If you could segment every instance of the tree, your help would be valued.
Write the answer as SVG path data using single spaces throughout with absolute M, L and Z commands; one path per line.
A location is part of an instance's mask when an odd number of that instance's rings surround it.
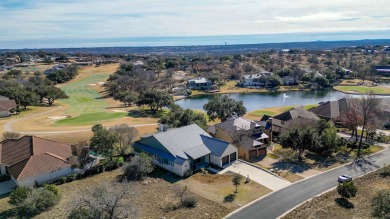
M 324 120 L 319 120 L 318 125 L 317 131 L 318 139 L 310 150 L 311 151 L 318 153 L 325 154 L 331 154 L 335 149 L 338 145 L 338 141 L 337 130 L 332 123 L 328 122 Z
M 355 141 L 356 143 L 358 140 L 358 135 L 357 130 L 358 126 L 362 124 L 362 119 L 361 115 L 359 111 L 358 100 L 356 99 L 352 99 L 346 98 L 347 103 L 347 107 L 345 111 L 341 116 L 340 114 L 340 119 L 343 126 L 350 130 L 351 130 L 351 137 L 356 136 Z
M 281 78 L 277 75 L 272 75 L 268 77 L 269 86 L 272 87 L 277 87 L 283 84 L 283 82 Z
M 190 109 L 184 109 L 177 105 L 173 104 L 170 108 L 170 110 L 167 114 L 163 115 L 159 121 L 162 124 L 167 124 L 169 127 L 174 128 L 185 126 L 192 124 L 196 124 L 203 128 L 207 128 L 207 120 L 203 112 L 196 112 Z
M 362 142 L 363 138 L 363 134 L 369 122 L 369 120 L 373 120 L 380 109 L 381 103 L 381 99 L 374 96 L 372 92 L 371 92 L 367 94 L 369 95 L 364 96 L 358 100 L 359 111 L 361 115 L 362 119 L 362 131 L 360 137 L 359 143 L 358 145 L 356 159 L 359 159 L 361 156 Z
M 154 89 L 150 89 L 140 94 L 137 104 L 139 106 L 144 105 L 148 105 L 154 114 L 158 110 L 162 110 L 163 107 L 167 107 L 173 104 L 173 98 L 168 93 L 160 91 L 158 91 Z
M 235 186 L 235 193 L 238 193 L 238 187 L 241 183 L 243 179 L 243 177 L 239 174 L 234 174 L 232 181 L 234 186 Z
M 126 91 L 120 91 L 114 94 L 113 98 L 116 100 L 123 102 L 125 104 L 125 108 L 126 107 L 130 106 L 137 101 L 139 94 L 137 92 L 128 90 L 124 90 Z
M 67 99 L 70 97 L 66 95 L 64 91 L 63 91 L 59 88 L 53 86 L 49 86 L 45 88 L 45 92 L 46 94 L 45 96 L 47 100 L 48 105 L 51 106 L 54 102 L 55 100 L 60 99 Z
M 114 146 L 117 141 L 117 137 L 112 133 L 110 132 L 100 124 L 97 124 L 92 127 L 93 135 L 93 136 L 90 141 L 90 147 L 99 154 L 110 158 L 110 160 L 113 158 L 115 150 L 114 151 Z
M 78 157 L 78 160 L 80 164 L 80 167 L 83 167 L 86 163 L 87 165 L 89 154 L 89 150 L 88 143 L 85 141 L 80 141 L 74 145 L 71 146 L 72 154 L 73 155 Z
M 61 196 L 58 189 L 53 185 L 54 186 L 47 186 L 32 190 L 31 194 L 28 195 L 26 199 L 25 199 L 19 204 L 17 208 L 18 212 L 21 216 L 28 216 L 35 215 L 46 210 L 51 207 L 57 204 L 60 200 Z
M 341 183 L 340 182 L 337 188 L 337 191 L 340 196 L 345 199 L 347 199 L 356 196 L 357 190 L 356 186 L 354 185 L 352 181 L 348 182 L 345 182 Z
M 28 187 L 22 186 L 21 187 L 17 187 L 15 190 L 10 193 L 9 200 L 9 204 L 16 206 L 20 205 L 31 193 L 32 189 Z
M 381 190 L 376 193 L 371 202 L 373 216 L 378 218 L 389 219 L 390 217 L 390 190 L 386 189 L 388 190 Z
M 316 134 L 314 129 L 311 127 L 293 126 L 293 127 L 283 130 L 280 136 L 280 142 L 283 148 L 290 148 L 297 152 L 297 156 L 298 160 L 302 160 L 303 151 L 311 149 L 315 143 L 316 138 Z
M 153 159 L 149 156 L 147 154 L 141 153 L 139 156 L 133 157 L 129 163 L 129 164 L 124 167 L 124 176 L 129 180 L 141 180 L 154 170 Z
M 122 125 L 112 127 L 108 130 L 114 137 L 117 140 L 114 144 L 114 149 L 116 154 L 122 156 L 128 155 L 131 151 L 131 143 L 135 140 L 138 135 L 138 133 L 137 129 L 126 124 L 120 124 Z
M 37 105 L 39 101 L 39 96 L 32 92 L 24 89 L 20 91 L 20 97 L 18 99 L 18 104 L 24 108 L 25 110 L 27 107 L 28 106 Z
M 221 122 L 224 122 L 227 118 L 234 117 L 238 117 L 242 116 L 246 113 L 246 109 L 244 106 L 242 101 L 237 101 L 228 97 L 227 95 L 216 95 L 206 103 L 203 107 L 210 119 L 210 120 L 214 121 L 217 118 L 221 119 Z
M 321 76 L 317 76 L 313 78 L 313 82 L 317 84 L 319 87 L 324 88 L 329 86 L 329 82 L 328 79 L 324 78 L 326 77 Z
M 19 139 L 21 137 L 20 133 L 16 132 L 9 131 L 5 132 L 3 134 L 3 139 Z
M 115 183 L 113 184 L 103 183 L 95 187 L 86 190 L 79 194 L 74 199 L 74 207 L 69 211 L 68 219 L 93 219 L 97 218 L 102 219 L 111 219 L 138 218 L 138 211 L 137 207 L 133 203 L 132 198 L 135 194 L 134 187 L 127 183 Z

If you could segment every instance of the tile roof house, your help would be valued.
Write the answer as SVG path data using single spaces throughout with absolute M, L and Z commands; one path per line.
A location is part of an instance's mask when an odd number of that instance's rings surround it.
M 237 148 L 227 142 L 212 137 L 197 125 L 193 124 L 187 126 L 171 129 L 151 135 L 142 137 L 139 141 L 135 142 L 133 146 L 135 151 L 147 153 L 152 156 L 154 160 L 154 164 L 180 176 L 184 176 L 189 169 L 195 170 L 211 164 L 221 167 L 237 159 Z
M 253 159 L 258 157 L 265 156 L 267 152 L 266 147 L 267 147 L 266 143 L 268 140 L 268 135 L 264 133 L 264 127 L 258 122 L 248 119 L 241 117 L 236 118 L 230 118 L 223 122 L 209 127 L 208 132 L 215 137 L 229 142 L 234 142 L 238 141 L 240 143 L 235 145 L 239 146 L 238 147 L 239 157 L 245 159 Z
M 348 102 L 346 98 L 344 98 L 334 101 L 328 101 L 320 104 L 319 106 L 311 108 L 310 111 L 317 115 L 320 118 L 328 121 L 331 120 L 335 125 L 340 124 L 340 117 L 344 115 L 348 110 Z
M 9 98 L 2 96 L 0 96 L 0 117 L 7 117 L 11 115 L 10 110 L 18 108 L 17 107 L 15 100 L 10 100 Z
M 313 113 L 305 109 L 301 106 L 297 106 L 299 107 L 294 107 L 284 112 L 273 117 L 267 116 L 269 115 L 264 115 L 261 121 L 265 121 L 267 117 L 268 119 L 268 123 L 272 125 L 268 129 L 269 132 L 272 131 L 272 134 L 276 134 L 280 133 L 282 129 L 286 127 L 293 122 L 314 122 L 320 120 L 320 118 Z
M 16 140 L 5 140 L 0 143 L 0 171 L 1 175 L 8 173 L 18 186 L 33 186 L 37 184 L 39 185 L 44 183 L 49 182 L 72 173 L 72 165 L 76 165 L 76 163 L 71 163 L 71 160 L 78 160 L 73 158 L 71 147 L 72 146 L 67 144 L 53 141 L 33 136 L 25 136 Z

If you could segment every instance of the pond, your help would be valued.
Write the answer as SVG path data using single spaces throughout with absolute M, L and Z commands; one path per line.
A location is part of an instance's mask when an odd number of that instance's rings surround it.
M 296 91 L 280 92 L 258 93 L 245 93 L 223 94 L 227 95 L 231 98 L 242 101 L 248 112 L 261 108 L 277 107 L 282 106 L 297 106 L 301 105 L 314 104 L 327 101 L 336 100 L 348 95 L 337 91 L 331 90 L 326 91 Z M 207 103 L 214 95 L 199 95 L 193 97 L 182 99 L 174 102 L 184 108 L 194 109 L 198 109 L 203 110 L 203 105 Z M 217 95 L 221 94 L 214 94 Z

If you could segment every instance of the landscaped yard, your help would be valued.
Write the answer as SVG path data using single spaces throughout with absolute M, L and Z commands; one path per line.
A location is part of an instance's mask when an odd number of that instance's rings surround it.
M 376 87 L 358 86 L 352 85 L 354 86 L 335 86 L 334 89 L 345 93 L 358 94 L 366 94 L 369 92 L 373 92 L 374 94 L 389 95 L 390 95 L 390 88 L 386 87 L 374 86 Z
M 316 219 L 341 218 L 373 218 L 372 213 L 371 200 L 376 193 L 378 191 L 382 189 L 390 189 L 390 176 L 385 177 L 379 173 L 383 170 L 379 170 L 375 172 L 354 180 L 353 180 L 358 189 L 356 197 L 350 198 L 349 201 L 352 205 L 348 208 L 341 206 L 336 202 L 340 197 L 336 190 L 334 190 L 306 202 L 285 216 L 284 219 L 301 219 L 299 218 Z

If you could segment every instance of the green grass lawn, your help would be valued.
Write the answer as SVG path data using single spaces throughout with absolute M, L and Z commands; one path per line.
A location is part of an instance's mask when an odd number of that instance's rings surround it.
M 365 94 L 369 92 L 373 92 L 375 94 L 385 94 L 390 95 L 390 88 L 377 86 L 375 87 L 357 86 L 335 86 L 334 89 L 347 93 Z
M 100 112 L 109 106 L 107 103 L 97 91 L 92 88 L 94 87 L 89 84 L 96 84 L 104 81 L 108 78 L 108 74 L 96 74 L 87 77 L 79 81 L 75 82 L 70 82 L 65 84 L 60 87 L 69 97 L 69 99 L 61 100 L 61 102 L 68 104 L 71 106 L 64 112 L 70 114 L 79 114 L 96 112 Z
M 83 114 L 79 116 L 60 120 L 56 122 L 56 124 L 61 125 L 79 125 L 92 124 L 98 121 L 102 121 L 116 119 L 124 117 L 129 113 L 125 113 L 119 112 L 121 113 L 98 112 L 94 112 L 96 113 L 89 113 Z
M 283 106 L 281 107 L 277 107 L 260 109 L 249 112 L 248 112 L 246 117 L 253 119 L 259 119 L 264 115 L 274 116 L 279 114 L 292 108 L 294 106 Z M 310 105 L 306 105 L 303 107 L 307 110 L 312 108 L 318 106 L 318 104 L 308 104 Z
M 269 152 L 267 154 L 268 159 L 269 158 L 274 159 L 278 159 L 280 156 L 277 155 Z

